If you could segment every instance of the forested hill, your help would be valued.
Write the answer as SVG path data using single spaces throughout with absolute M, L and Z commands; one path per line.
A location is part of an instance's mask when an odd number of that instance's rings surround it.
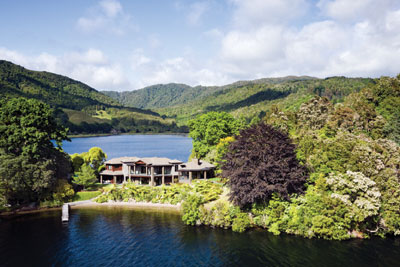
M 7 97 L 12 98 L 19 97 L 32 98 L 37 99 L 51 106 L 54 110 L 54 115 L 60 123 L 69 128 L 69 134 L 97 134 L 101 133 L 136 132 L 144 133 L 151 132 L 180 132 L 186 130 L 177 127 L 174 119 L 165 119 L 155 112 L 138 108 L 128 107 L 124 107 L 115 100 L 103 94 L 83 83 L 64 76 L 53 73 L 29 70 L 23 67 L 4 60 L 0 60 L 0 97 Z
M 61 75 L 42 71 L 33 71 L 7 61 L 0 60 L 0 95 L 19 96 L 23 96 L 29 98 L 35 98 L 44 102 L 54 107 L 61 107 L 76 110 L 80 110 L 88 106 L 97 105 L 108 105 L 121 106 L 118 102 L 111 98 L 99 92 L 85 84 Z
M 306 76 L 286 76 L 288 77 L 274 78 L 265 78 L 249 81 L 240 81 L 223 86 L 198 86 L 192 87 L 188 85 L 175 83 L 153 85 L 140 89 L 132 91 L 117 92 L 113 91 L 101 91 L 106 95 L 116 100 L 121 104 L 125 106 L 150 109 L 154 109 L 175 106 L 197 101 L 198 100 L 214 94 L 219 91 L 237 88 L 245 86 L 261 84 L 277 84 L 285 82 L 296 81 L 314 80 L 318 78 Z
M 220 89 L 217 87 L 206 87 L 202 86 L 192 87 L 184 84 L 171 83 L 167 84 L 160 84 L 149 86 L 139 90 L 119 92 L 111 91 L 101 91 L 106 95 L 110 96 L 125 106 L 151 109 L 156 108 L 167 107 L 185 103 L 197 98 L 209 95 Z
M 177 105 L 155 109 L 160 114 L 170 117 L 176 118 L 178 124 L 186 124 L 189 119 L 194 119 L 197 115 L 212 111 L 223 111 L 231 113 L 236 117 L 243 117 L 250 120 L 256 117 L 262 117 L 275 106 L 285 109 L 290 109 L 297 108 L 303 103 L 307 101 L 315 95 L 322 96 L 326 96 L 334 102 L 341 102 L 345 96 L 358 91 L 367 86 L 374 83 L 374 79 L 363 78 L 329 77 L 331 78 L 322 79 L 307 77 L 291 77 L 268 79 L 263 79 L 247 82 L 239 82 L 226 86 L 220 87 L 211 94 L 199 97 Z

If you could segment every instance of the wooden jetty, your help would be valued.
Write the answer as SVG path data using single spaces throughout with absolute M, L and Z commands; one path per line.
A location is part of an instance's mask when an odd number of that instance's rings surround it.
M 65 203 L 62 207 L 62 222 L 66 222 L 69 221 L 69 211 L 70 207 L 68 203 Z

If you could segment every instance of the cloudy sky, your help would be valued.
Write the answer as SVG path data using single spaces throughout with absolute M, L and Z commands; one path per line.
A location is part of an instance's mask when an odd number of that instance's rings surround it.
M 321 77 L 340 75 L 355 77 L 379 77 L 383 75 L 393 76 L 400 73 L 400 0 L 206 0 L 200 1 L 168 0 L 40 0 L 36 1 L 4 0 L 0 4 L 0 59 L 9 60 L 30 69 L 50 71 L 77 79 L 99 90 L 132 90 L 159 83 L 177 82 L 192 85 L 221 85 L 240 80 L 291 75 L 307 75 Z

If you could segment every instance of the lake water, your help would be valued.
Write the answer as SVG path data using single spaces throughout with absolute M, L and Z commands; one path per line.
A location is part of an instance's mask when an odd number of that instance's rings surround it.
M 63 148 L 68 154 L 87 152 L 92 146 L 100 147 L 107 155 L 109 159 L 117 157 L 129 156 L 146 157 L 166 157 L 172 159 L 177 159 L 186 162 L 191 152 L 192 146 L 192 139 L 182 135 L 117 135 L 113 136 L 76 138 L 71 138 L 72 142 L 63 142 Z
M 275 236 L 264 230 L 253 230 L 240 234 L 228 230 L 187 226 L 182 223 L 179 214 L 162 211 L 147 211 L 116 207 L 88 208 L 71 209 L 69 224 L 61 223 L 61 211 L 50 211 L 21 216 L 15 219 L 0 222 L 0 266 L 243 266 L 382 266 L 400 266 L 400 239 L 385 239 L 375 238 L 371 240 L 354 240 L 342 242 L 313 239 L 309 240 L 299 237 L 285 235 Z
M 385 239 L 375 238 L 370 240 L 330 241 L 314 239 L 310 240 L 300 237 L 285 235 L 275 236 L 263 229 L 254 229 L 241 234 L 226 230 L 207 227 L 193 227 L 184 225 L 179 214 L 161 210 L 156 211 L 142 210 L 118 207 L 103 207 L 99 208 L 80 208 L 71 210 L 70 221 L 66 224 L 61 222 L 61 210 L 48 211 L 0 220 L 0 266 L 242 266 L 375 266 L 400 266 L 400 239 L 390 238 Z M 124 156 L 149 157 L 153 156 L 175 158 L 184 161 L 188 158 L 191 148 L 191 139 L 183 136 L 167 135 L 124 135 L 116 136 L 85 138 L 75 138 L 69 143 L 64 144 L 65 151 L 72 154 L 87 151 L 94 146 L 99 146 L 108 154 L 109 158 Z

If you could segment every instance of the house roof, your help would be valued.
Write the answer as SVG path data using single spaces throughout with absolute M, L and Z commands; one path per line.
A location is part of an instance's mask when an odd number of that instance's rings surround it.
M 113 158 L 109 160 L 106 161 L 105 164 L 122 164 L 124 162 L 134 162 L 139 160 L 139 158 L 135 157 L 120 157 L 118 158 Z
M 176 159 L 172 160 L 168 158 L 154 157 L 146 157 L 142 158 L 134 157 L 120 157 L 118 158 L 114 158 L 109 160 L 104 163 L 107 164 L 123 164 L 132 165 L 137 162 L 142 162 L 147 165 L 158 166 L 170 166 L 174 164 L 180 164 L 178 171 L 201 171 L 213 169 L 216 167 L 212 164 L 202 160 L 194 159 L 192 161 L 185 163 Z M 104 171 L 100 174 L 111 175 L 121 175 L 110 171 L 110 174 L 106 173 Z M 122 171 L 121 174 L 122 176 Z
M 161 166 L 169 166 L 173 164 L 179 164 L 183 162 L 176 159 L 172 160 L 168 158 L 154 157 L 146 157 L 142 158 L 134 157 L 120 157 L 118 158 L 114 158 L 109 160 L 104 163 L 107 164 L 123 164 L 132 165 L 132 164 L 140 161 L 146 164 L 146 165 Z
M 115 176 L 113 175 L 118 176 L 123 175 L 123 172 L 121 171 L 114 171 L 108 170 L 104 170 L 100 172 L 100 175 L 110 175 Z
M 173 159 L 175 160 L 170 160 L 169 163 L 174 164 L 180 164 L 184 162 L 179 160 Z
M 215 168 L 216 167 L 212 164 L 202 160 L 196 159 L 192 159 L 192 161 L 180 165 L 178 169 L 178 171 L 205 171 L 210 170 Z

